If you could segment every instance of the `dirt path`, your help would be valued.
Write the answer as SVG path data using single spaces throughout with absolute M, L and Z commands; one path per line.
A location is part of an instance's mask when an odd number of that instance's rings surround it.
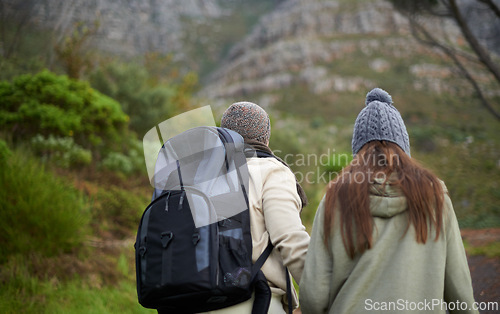
M 483 256 L 472 256 L 468 258 L 474 290 L 475 300 L 478 302 L 496 302 L 500 307 L 500 258 L 490 258 Z M 500 313 L 500 309 L 499 311 L 481 311 L 481 313 Z
M 491 258 L 479 255 L 481 256 L 469 256 L 468 259 L 474 291 L 474 295 L 477 302 L 495 302 L 500 307 L 500 257 Z M 480 230 L 462 230 L 462 236 L 471 246 L 483 246 L 493 242 L 500 242 L 500 229 L 484 229 Z M 481 314 L 500 313 L 500 309 L 499 310 L 487 311 L 481 311 Z

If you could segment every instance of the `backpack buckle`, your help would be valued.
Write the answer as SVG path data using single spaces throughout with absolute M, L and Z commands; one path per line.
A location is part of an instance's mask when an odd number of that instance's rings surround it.
M 197 232 L 195 232 L 192 237 L 193 245 L 195 245 L 200 241 L 201 237 L 199 233 Z
M 172 232 L 168 231 L 169 232 L 163 232 L 161 235 L 161 240 L 163 248 L 167 248 L 168 244 L 170 243 L 174 236 Z
M 141 246 L 139 249 L 139 254 L 141 257 L 145 257 L 144 256 L 147 250 L 145 246 Z

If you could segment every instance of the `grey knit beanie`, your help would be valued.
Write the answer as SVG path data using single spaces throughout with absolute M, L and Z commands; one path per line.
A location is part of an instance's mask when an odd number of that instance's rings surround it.
M 265 144 L 269 141 L 271 129 L 269 115 L 259 106 L 250 102 L 238 102 L 231 105 L 223 114 L 221 121 L 221 127 L 230 129 L 240 134 L 243 138 L 256 140 Z
M 352 142 L 352 151 L 354 155 L 368 142 L 376 140 L 382 141 L 383 140 L 395 143 L 410 156 L 410 148 L 409 137 L 403 120 L 398 110 L 392 104 L 392 98 L 387 92 L 379 88 L 375 88 L 366 94 L 365 108 L 362 109 L 357 118 L 354 127 Z

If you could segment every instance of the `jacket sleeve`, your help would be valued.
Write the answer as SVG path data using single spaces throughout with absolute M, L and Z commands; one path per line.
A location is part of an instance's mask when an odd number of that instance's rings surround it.
M 283 264 L 288 268 L 295 281 L 299 284 L 301 277 L 304 263 L 308 248 L 310 237 L 302 223 L 300 216 L 301 202 L 296 189 L 296 183 L 294 174 L 285 166 L 279 164 L 272 168 L 266 177 L 263 187 L 263 197 L 262 202 L 266 228 L 269 233 L 270 239 L 275 248 L 279 251 L 283 260 Z
M 319 206 L 315 216 L 311 236 L 311 240 L 300 285 L 300 303 L 303 313 L 327 313 L 329 309 L 330 305 L 331 284 L 333 280 L 332 276 L 333 272 L 333 260 L 330 252 L 324 243 L 324 197 Z
M 471 278 L 467 260 L 456 216 L 449 196 L 445 193 L 444 202 L 443 215 L 446 217 L 445 220 L 446 251 L 445 287 L 444 296 L 446 303 L 460 303 L 464 302 L 468 304 L 468 311 L 450 311 L 450 313 L 480 313 L 476 310 L 473 310 L 474 297 L 473 294 Z

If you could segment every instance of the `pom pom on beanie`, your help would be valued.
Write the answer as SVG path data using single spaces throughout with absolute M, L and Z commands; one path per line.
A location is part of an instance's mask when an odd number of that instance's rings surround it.
M 391 104 L 393 103 L 392 98 L 385 90 L 379 88 L 375 88 L 368 92 L 366 96 L 365 105 L 367 105 L 370 103 L 374 101 L 379 101 L 384 103 Z

